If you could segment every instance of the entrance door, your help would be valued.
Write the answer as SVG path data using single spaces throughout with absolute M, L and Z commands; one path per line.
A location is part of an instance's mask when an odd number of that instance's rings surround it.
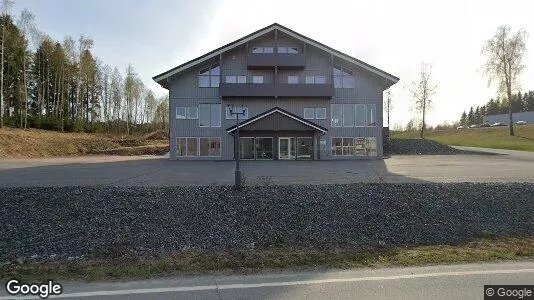
M 306 137 L 304 138 L 297 138 L 297 159 L 311 159 L 312 155 L 312 138 L 308 138 Z
M 295 159 L 295 138 L 291 138 L 281 137 L 279 139 L 279 159 Z

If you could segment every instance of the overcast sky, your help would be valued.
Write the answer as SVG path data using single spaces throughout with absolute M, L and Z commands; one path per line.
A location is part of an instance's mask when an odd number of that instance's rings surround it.
M 24 7 L 34 12 L 39 29 L 61 41 L 67 33 L 76 38 L 83 34 L 95 39 L 94 53 L 106 63 L 124 71 L 128 63 L 132 63 L 146 85 L 160 95 L 167 93 L 151 77 L 261 28 L 276 22 L 399 77 L 400 81 L 390 89 L 393 96 L 392 124 L 405 124 L 413 115 L 408 87 L 416 78 L 419 64 L 423 61 L 433 64 L 433 80 L 438 86 L 434 107 L 430 115 L 430 124 L 457 120 L 464 109 L 486 103 L 495 93 L 495 88 L 489 88 L 480 68 L 483 62 L 480 52 L 485 41 L 493 36 L 499 25 L 510 24 L 514 31 L 522 27 L 534 35 L 534 24 L 531 1 L 386 1 L 301 1 L 203 0 L 199 1 L 157 0 L 144 1 L 132 0 L 16 0 L 13 9 L 15 15 Z M 523 74 L 523 90 L 534 89 L 534 36 L 527 41 L 526 69 Z

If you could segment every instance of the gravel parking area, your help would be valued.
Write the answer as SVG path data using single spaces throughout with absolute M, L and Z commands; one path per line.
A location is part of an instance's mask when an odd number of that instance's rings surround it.
M 385 245 L 458 243 L 475 237 L 501 235 L 534 235 L 534 184 L 524 183 L 495 184 L 467 183 L 448 184 L 428 183 L 420 184 L 361 183 L 344 185 L 277 186 L 249 187 L 238 193 L 229 187 L 80 187 L 0 188 L 0 224 L 0 262 L 23 258 L 45 259 L 54 258 L 112 256 L 125 251 L 150 255 L 187 250 L 214 250 L 277 246 L 329 247 L 339 245 Z

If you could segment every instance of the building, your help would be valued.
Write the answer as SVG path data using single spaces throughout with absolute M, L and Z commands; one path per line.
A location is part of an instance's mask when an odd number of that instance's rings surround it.
M 512 115 L 512 119 L 514 123 L 518 121 L 524 121 L 528 123 L 529 124 L 534 124 L 534 111 L 529 111 L 525 112 L 521 112 L 513 113 Z M 483 117 L 484 121 L 484 123 L 488 123 L 493 124 L 498 122 L 501 123 L 509 125 L 510 121 L 509 116 L 509 114 L 499 114 L 497 115 L 488 115 Z
M 244 159 L 351 159 L 382 156 L 382 107 L 383 91 L 397 82 L 399 78 L 280 25 L 275 23 L 154 77 L 154 80 L 169 91 L 170 129 L 170 159 L 187 159 L 228 160 L 234 158 L 234 135 L 236 131 L 236 115 L 231 114 L 231 107 L 244 106 L 244 115 L 239 116 L 240 156 Z

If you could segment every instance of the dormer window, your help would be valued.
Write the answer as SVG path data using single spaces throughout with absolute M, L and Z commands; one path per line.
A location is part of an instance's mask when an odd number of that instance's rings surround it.
M 214 87 L 219 87 L 220 77 L 220 67 L 219 65 L 215 65 L 208 68 L 202 69 L 198 77 L 199 81 L 199 87 L 203 88 Z
M 298 52 L 298 48 L 296 47 L 287 47 L 283 46 L 285 47 L 278 47 L 277 51 L 278 53 L 291 54 L 297 54 Z
M 354 82 L 354 78 L 352 70 L 336 66 L 334 66 L 333 71 L 334 88 L 354 88 L 355 83 Z
M 253 47 L 252 49 L 252 53 L 256 54 L 257 53 L 274 53 L 274 48 L 272 47 Z

